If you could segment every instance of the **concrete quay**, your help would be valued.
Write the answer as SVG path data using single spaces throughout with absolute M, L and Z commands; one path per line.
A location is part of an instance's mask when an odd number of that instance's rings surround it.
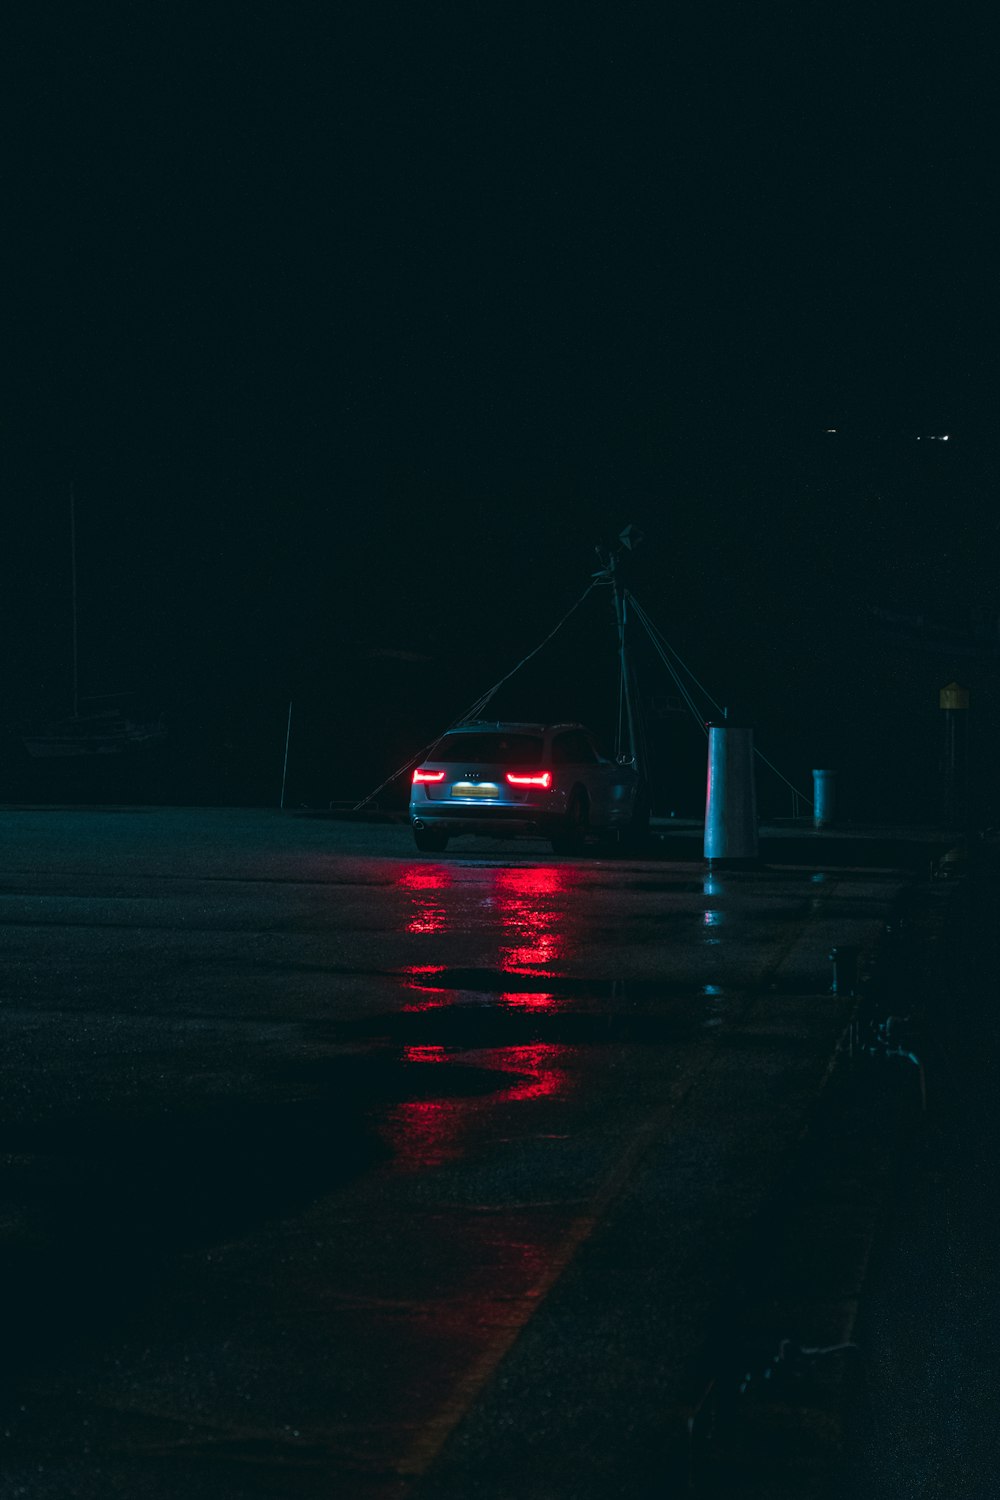
M 765 830 L 759 869 L 711 872 L 698 857 L 696 828 L 658 828 L 644 859 L 554 858 L 541 845 L 474 842 L 434 858 L 415 855 L 405 828 L 247 809 L 0 809 L 0 981 L 7 1038 L 0 1112 L 8 1328 L 0 1496 L 311 1496 L 404 1497 L 820 1495 L 852 1456 L 844 1419 L 857 1388 L 859 1311 L 899 1160 L 924 1130 L 917 1064 L 879 1044 L 878 1021 L 933 1004 L 966 885 L 934 832 Z M 857 982 L 832 993 L 831 948 L 857 950 Z M 929 1114 L 935 1109 L 939 1070 L 928 1060 Z

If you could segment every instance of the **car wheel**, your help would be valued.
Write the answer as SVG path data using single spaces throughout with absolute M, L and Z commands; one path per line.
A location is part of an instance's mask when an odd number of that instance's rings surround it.
M 558 854 L 577 854 L 583 849 L 589 826 L 589 807 L 585 793 L 578 788 L 571 797 L 563 825 L 551 837 L 552 851 Z
M 443 852 L 447 847 L 449 834 L 438 830 L 413 828 L 413 833 L 416 846 L 419 851 L 428 853 Z

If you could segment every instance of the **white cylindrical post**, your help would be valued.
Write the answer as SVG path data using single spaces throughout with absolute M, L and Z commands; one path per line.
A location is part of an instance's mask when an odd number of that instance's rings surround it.
M 813 823 L 816 829 L 826 828 L 833 824 L 836 813 L 836 771 L 827 769 L 814 769 L 812 773 L 813 777 L 814 793 Z
M 713 863 L 752 863 L 758 858 L 758 839 L 753 738 L 753 729 L 724 723 L 709 725 L 707 794 L 704 840 L 704 858 Z

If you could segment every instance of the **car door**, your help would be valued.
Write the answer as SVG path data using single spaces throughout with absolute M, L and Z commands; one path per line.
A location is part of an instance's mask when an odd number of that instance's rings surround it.
M 586 790 L 590 807 L 590 821 L 593 826 L 604 826 L 609 822 L 611 786 L 606 767 L 601 764 L 596 748 L 583 729 L 566 729 L 553 737 L 552 750 L 553 764 L 567 781 L 582 785 Z
M 607 811 L 607 817 L 602 820 L 613 826 L 628 823 L 631 818 L 637 783 L 636 771 L 632 764 L 620 764 L 612 754 L 602 746 L 595 735 L 587 729 L 584 734 L 596 762 L 596 774 L 600 781 L 602 802 Z

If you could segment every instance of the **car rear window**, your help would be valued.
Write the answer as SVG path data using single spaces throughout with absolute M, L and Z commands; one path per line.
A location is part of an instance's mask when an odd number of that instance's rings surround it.
M 459 762 L 470 765 L 495 763 L 507 766 L 537 765 L 542 758 L 543 737 L 529 734 L 465 733 L 445 736 L 427 758 L 432 761 Z

